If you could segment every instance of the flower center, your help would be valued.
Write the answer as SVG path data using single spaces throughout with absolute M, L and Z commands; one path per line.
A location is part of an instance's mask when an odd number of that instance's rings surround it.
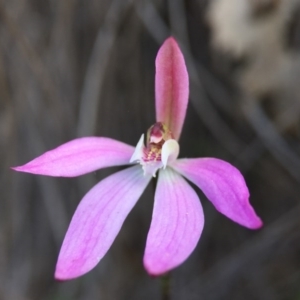
M 161 158 L 162 148 L 164 144 L 167 140 L 173 139 L 173 135 L 172 133 L 165 124 L 161 122 L 157 122 L 148 129 L 147 134 L 147 145 L 144 149 L 144 154 L 143 158 L 144 162 L 159 161 L 161 161 Z
M 149 128 L 147 132 L 147 136 L 146 147 L 144 145 L 144 135 L 142 135 L 130 160 L 130 162 L 136 162 L 141 164 L 144 171 L 144 175 L 151 175 L 155 177 L 157 170 L 163 167 L 165 168 L 167 164 L 175 160 L 179 153 L 179 146 L 177 142 L 174 138 L 172 133 L 169 129 L 165 124 L 161 122 L 157 122 Z

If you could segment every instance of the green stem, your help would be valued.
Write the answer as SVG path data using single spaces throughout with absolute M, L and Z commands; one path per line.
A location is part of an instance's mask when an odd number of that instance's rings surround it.
M 170 283 L 171 277 L 170 273 L 164 274 L 166 275 L 161 276 L 161 288 L 162 300 L 169 300 L 171 299 L 170 290 Z

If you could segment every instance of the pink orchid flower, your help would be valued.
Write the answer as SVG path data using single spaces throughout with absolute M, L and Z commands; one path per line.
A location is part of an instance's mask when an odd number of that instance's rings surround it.
M 125 219 L 145 189 L 152 177 L 159 173 L 155 195 L 153 214 L 144 255 L 144 266 L 150 275 L 162 275 L 184 262 L 195 248 L 201 235 L 204 223 L 202 206 L 196 193 L 183 176 L 200 188 L 218 211 L 239 224 L 252 229 L 261 227 L 262 223 L 249 202 L 249 193 L 243 177 L 239 171 L 227 162 L 214 158 L 177 159 L 179 152 L 178 142 L 186 113 L 189 90 L 189 80 L 184 58 L 175 40 L 171 37 L 164 42 L 157 55 L 155 84 L 156 98 L 156 122 L 148 131 L 145 147 L 143 134 L 135 148 L 122 142 L 103 137 L 88 137 L 75 139 L 41 155 L 23 166 L 12 168 L 17 171 L 50 176 L 75 177 L 101 168 L 130 164 L 134 165 L 110 176 L 95 185 L 82 199 L 73 217 L 61 248 L 56 268 L 55 277 L 61 280 L 71 279 L 83 275 L 95 267 L 111 246 Z

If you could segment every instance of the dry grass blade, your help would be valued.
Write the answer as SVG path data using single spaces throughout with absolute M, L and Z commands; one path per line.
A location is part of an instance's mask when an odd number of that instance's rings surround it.
M 249 97 L 244 99 L 242 107 L 245 115 L 250 123 L 253 127 L 259 137 L 269 151 L 292 176 L 299 181 L 300 179 L 300 158 L 288 145 L 280 135 L 275 127 L 270 120 L 269 120 L 255 100 Z
M 129 8 L 133 1 L 134 0 L 114 0 L 111 4 L 110 8 L 105 18 L 103 26 L 99 29 L 96 40 L 94 44 L 87 68 L 80 102 L 79 119 L 77 129 L 77 136 L 93 135 L 96 128 L 97 116 L 101 92 L 106 71 L 109 65 L 110 56 L 112 48 L 117 38 L 117 31 L 120 27 L 124 15 Z

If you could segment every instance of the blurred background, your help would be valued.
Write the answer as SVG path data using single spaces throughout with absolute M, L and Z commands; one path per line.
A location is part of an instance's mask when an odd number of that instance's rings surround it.
M 142 258 L 153 205 L 153 184 L 149 186 L 129 216 L 109 252 L 97 267 L 87 275 L 72 281 L 62 283 L 54 280 L 53 273 L 62 241 L 73 213 L 84 194 L 97 182 L 119 168 L 107 168 L 79 178 L 53 178 L 13 172 L 8 167 L 23 164 L 42 153 L 76 137 L 93 135 L 111 137 L 136 146 L 139 137 L 154 123 L 154 62 L 158 49 L 166 37 L 172 35 L 178 40 L 186 60 L 190 77 L 190 102 L 181 140 L 181 157 L 217 157 L 228 161 L 240 169 L 246 179 L 251 195 L 251 203 L 264 222 L 264 227 L 257 231 L 251 231 L 236 224 L 219 214 L 201 192 L 197 189 L 203 205 L 206 221 L 203 234 L 196 249 L 186 262 L 171 273 L 170 292 L 172 300 L 258 299 L 263 300 L 300 299 L 300 120 L 300 0 L 43 0 L 0 0 L 0 135 L 1 171 L 0 234 L 0 299 L 11 300 L 161 299 L 161 279 L 148 277 L 143 267 Z

